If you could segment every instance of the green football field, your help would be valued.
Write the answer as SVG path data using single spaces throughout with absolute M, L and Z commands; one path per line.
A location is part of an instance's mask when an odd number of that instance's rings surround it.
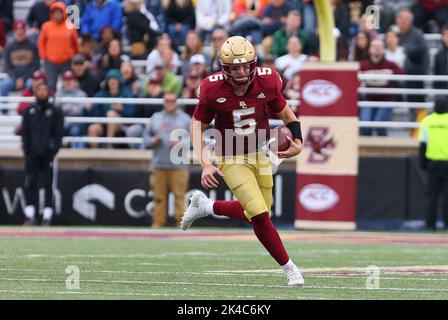
M 174 229 L 152 230 L 141 228 L 126 229 L 112 228 L 44 228 L 0 227 L 0 299 L 182 299 L 191 300 L 226 299 L 249 300 L 272 299 L 279 300 L 302 299 L 448 299 L 448 233 L 319 232 L 283 230 L 281 234 L 289 254 L 302 270 L 305 280 L 305 288 L 291 288 L 286 285 L 286 279 L 273 260 L 261 246 L 249 229 L 209 229 L 193 228 L 186 232 Z

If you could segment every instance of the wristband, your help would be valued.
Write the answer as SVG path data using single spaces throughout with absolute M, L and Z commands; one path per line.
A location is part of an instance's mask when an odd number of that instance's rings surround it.
M 298 121 L 294 121 L 287 124 L 286 125 L 291 132 L 293 136 L 293 139 L 299 139 L 303 144 L 303 140 L 301 130 L 300 122 Z

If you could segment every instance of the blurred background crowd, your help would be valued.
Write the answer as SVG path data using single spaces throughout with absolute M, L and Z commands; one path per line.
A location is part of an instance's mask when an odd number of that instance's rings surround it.
M 196 91 L 203 77 L 221 70 L 217 56 L 220 47 L 228 36 L 241 35 L 249 39 L 257 48 L 259 65 L 275 68 L 284 79 L 284 94 L 287 99 L 300 99 L 300 67 L 307 61 L 319 61 L 319 35 L 314 0 L 108 0 L 23 1 L 1 0 L 0 5 L 0 87 L 0 96 L 16 95 L 33 96 L 33 88 L 42 81 L 47 82 L 55 97 L 96 97 L 161 98 L 167 93 L 175 93 L 178 98 L 196 98 Z M 386 74 L 448 74 L 448 0 L 386 0 L 364 1 L 330 0 L 335 22 L 334 36 L 337 41 L 337 61 L 360 61 L 360 72 Z M 146 118 L 163 109 L 163 103 L 143 105 L 112 103 L 61 103 L 64 116 L 125 117 L 139 117 Z M 73 136 L 138 137 L 144 135 L 143 124 L 125 125 L 112 123 L 106 124 L 71 124 L 65 126 L 65 135 Z M 360 120 L 388 121 L 392 116 L 392 108 L 366 108 L 360 108 Z M 422 95 L 403 96 L 398 95 L 368 95 L 360 98 L 369 101 L 396 101 L 423 102 L 426 98 Z M 362 86 L 424 88 L 424 82 L 377 81 L 363 81 Z M 371 4 L 379 8 L 379 26 L 374 29 L 366 11 Z M 436 43 L 437 52 L 430 57 L 430 46 L 423 34 L 441 34 L 441 40 Z M 28 3 L 29 7 L 24 17 L 14 17 L 14 2 Z M 20 103 L 16 111 L 2 108 L 0 102 L 1 115 L 22 114 L 30 103 Z M 111 145 L 72 143 L 71 148 L 111 147 Z M 385 129 L 377 130 L 363 129 L 361 135 L 388 135 Z M 409 121 L 420 117 L 416 111 L 408 111 Z M 186 113 L 192 115 L 195 106 L 182 106 Z M 79 10 L 79 20 L 74 20 L 73 9 L 74 4 Z M 434 88 L 447 88 L 447 82 L 436 82 Z M 137 145 L 114 145 L 119 148 L 142 147 Z M 20 135 L 20 127 L 15 132 Z

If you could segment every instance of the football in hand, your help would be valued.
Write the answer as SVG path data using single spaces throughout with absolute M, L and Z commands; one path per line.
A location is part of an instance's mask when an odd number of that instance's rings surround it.
M 287 138 L 288 135 L 292 140 L 293 137 L 291 132 L 289 128 L 285 125 L 280 125 L 271 130 L 270 139 L 274 138 L 275 140 L 271 142 L 269 146 L 272 152 L 273 151 L 286 151 L 289 147 L 290 143 Z

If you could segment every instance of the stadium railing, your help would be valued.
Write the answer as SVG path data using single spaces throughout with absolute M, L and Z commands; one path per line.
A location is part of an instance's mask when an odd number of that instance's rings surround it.
M 410 95 L 426 95 L 430 97 L 434 95 L 448 95 L 448 89 L 440 89 L 426 88 L 418 89 L 396 88 L 380 88 L 364 87 L 361 85 L 358 89 L 358 93 L 368 94 L 395 95 L 399 94 Z M 70 102 L 87 103 L 128 103 L 138 105 L 144 105 L 159 104 L 163 103 L 163 99 L 145 98 L 82 98 L 65 97 L 54 100 L 58 103 Z M 371 80 L 419 81 L 429 82 L 438 81 L 448 81 L 448 76 L 428 75 L 384 75 L 360 73 L 359 78 L 360 82 Z M 394 108 L 417 109 L 430 109 L 434 106 L 432 102 L 379 101 L 368 101 L 362 100 L 358 102 L 358 107 Z M 120 118 L 66 117 L 67 123 L 110 123 L 133 124 L 147 124 L 149 120 L 144 118 Z M 120 143 L 133 143 L 138 144 L 143 142 L 143 138 L 127 137 L 120 138 L 92 137 L 64 137 L 64 142 L 88 142 L 109 143 L 113 144 Z M 407 130 L 414 129 L 419 127 L 419 123 L 414 121 L 389 121 L 385 122 L 367 121 L 359 121 L 359 127 L 405 129 Z M 34 97 L 9 96 L 5 97 L 0 97 L 0 103 L 3 109 L 15 110 L 19 102 L 34 102 Z M 22 117 L 15 115 L 6 116 L 0 117 L 0 124 L 16 125 L 20 123 Z M 0 135 L 0 141 L 6 141 L 15 142 L 20 141 L 20 137 L 12 135 Z M 193 105 L 197 103 L 197 99 L 178 99 L 179 105 Z M 300 102 L 296 100 L 289 100 L 288 103 L 292 106 L 299 106 Z M 270 120 L 270 124 L 274 126 L 281 124 L 281 120 Z

